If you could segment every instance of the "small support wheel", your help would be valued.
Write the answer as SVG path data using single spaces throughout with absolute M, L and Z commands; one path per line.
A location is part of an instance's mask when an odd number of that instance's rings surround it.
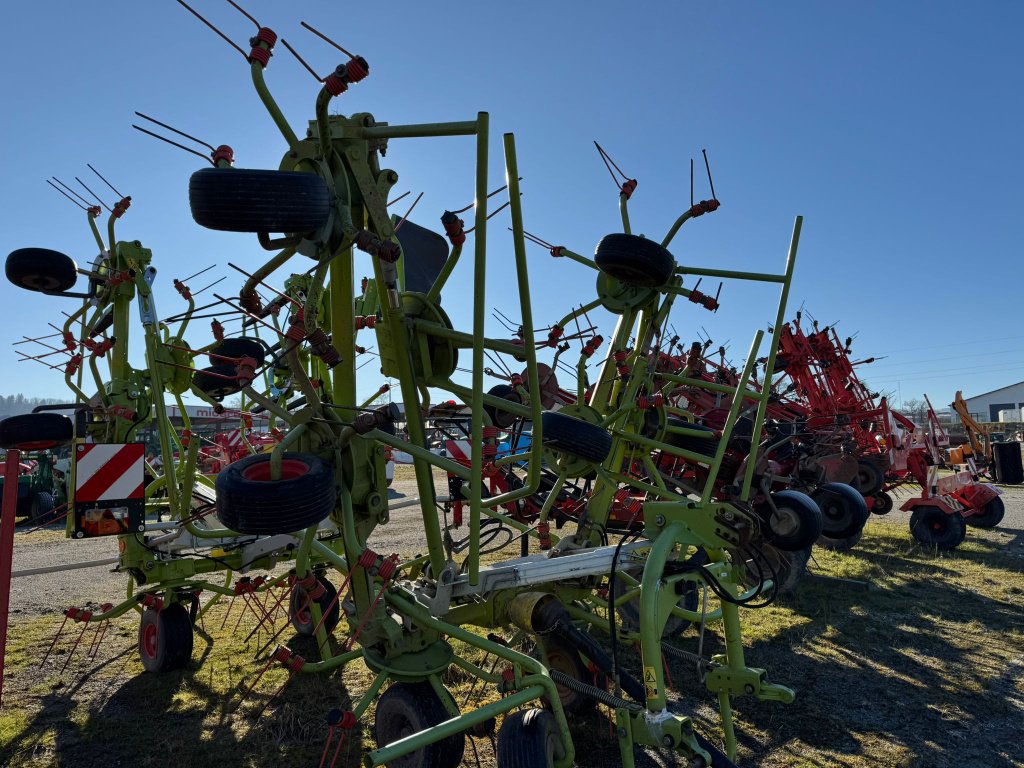
M 675 267 L 675 259 L 669 251 L 656 242 L 639 236 L 622 233 L 614 233 L 605 236 L 597 245 L 595 251 L 595 262 L 601 271 L 627 285 L 641 287 L 661 287 L 672 277 Z
M 74 426 L 69 418 L 61 414 L 49 412 L 23 414 L 9 417 L 0 421 L 0 448 L 30 451 L 48 450 L 71 441 L 74 433 Z
M 197 389 L 218 401 L 241 391 L 242 386 L 238 379 L 237 366 L 230 364 L 218 364 L 195 371 L 193 375 L 192 383 Z
M 515 414 L 496 406 L 484 404 L 483 409 L 489 415 L 494 426 L 500 429 L 509 429 L 519 417 Z M 487 394 L 496 397 L 518 404 L 522 404 L 522 397 L 510 385 L 500 384 L 491 388 Z
M 879 465 L 872 461 L 865 459 L 859 459 L 857 463 L 858 465 L 858 472 L 856 478 L 856 488 L 862 495 L 870 496 L 880 492 L 884 485 L 884 474 Z
M 390 686 L 380 698 L 376 710 L 374 728 L 375 739 L 378 747 L 383 747 L 411 735 L 425 731 L 451 718 L 447 709 L 429 682 L 408 683 L 396 682 Z M 390 768 L 457 768 L 462 761 L 465 747 L 465 733 L 459 733 L 440 741 L 432 743 L 389 763 Z
M 871 508 L 871 513 L 879 515 L 885 515 L 892 511 L 894 504 L 892 496 L 886 492 L 879 492 L 871 497 L 873 500 L 873 505 Z
M 497 768 L 553 768 L 555 761 L 565 757 L 565 749 L 560 737 L 554 715 L 546 709 L 535 709 L 521 710 L 506 715 L 498 734 L 496 760 Z
M 817 541 L 817 545 L 831 551 L 848 551 L 858 544 L 862 537 L 863 533 L 862 529 L 849 536 L 840 538 L 833 538 L 823 534 Z
M 258 454 L 246 457 L 230 464 L 218 475 L 216 482 L 217 517 L 228 529 L 245 534 L 267 534 L 290 533 L 316 525 L 327 517 L 335 508 L 336 494 L 334 470 L 317 456 L 287 451 L 282 458 L 280 479 L 271 479 L 271 454 Z
M 138 634 L 138 646 L 141 662 L 147 672 L 166 672 L 184 668 L 191 658 L 193 647 L 193 625 L 188 611 L 181 603 L 172 603 L 159 610 L 149 608 L 143 613 Z
M 312 620 L 312 613 L 310 609 L 308 595 L 300 586 L 294 585 L 290 597 L 289 614 L 292 626 L 299 635 L 310 636 L 314 634 L 315 625 Z M 340 615 L 340 602 L 337 598 L 337 591 L 332 582 L 322 575 L 318 575 L 318 580 L 325 590 L 322 596 L 317 600 L 323 617 L 323 626 L 329 634 L 338 626 Z
M 78 277 L 76 264 L 73 259 L 60 252 L 43 248 L 22 248 L 11 252 L 6 261 L 5 272 L 8 279 L 12 284 L 25 289 L 44 293 L 57 294 L 67 291 L 74 287 Z
M 52 494 L 45 492 L 39 492 L 33 496 L 30 503 L 29 516 L 31 522 L 37 522 L 51 513 L 55 506 Z
M 1001 498 L 995 497 L 985 504 L 980 514 L 971 515 L 965 518 L 965 522 L 969 525 L 980 528 L 993 528 L 999 525 L 1004 516 L 1005 510 L 1004 504 Z
M 918 506 L 913 508 L 910 523 L 911 532 L 916 541 L 926 546 L 933 546 L 943 550 L 953 550 L 966 538 L 966 525 L 963 516 L 958 512 L 947 513 L 935 506 Z
M 210 361 L 216 366 L 223 365 L 233 366 L 227 363 L 223 358 L 229 358 L 236 359 L 249 357 L 255 359 L 257 366 L 263 366 L 267 352 L 265 347 L 259 340 L 249 337 L 233 337 L 224 339 L 209 350 Z
M 575 646 L 555 635 L 546 635 L 539 638 L 548 669 L 558 671 L 578 681 L 600 688 L 605 688 L 606 678 L 601 672 L 593 673 Z M 597 703 L 595 699 L 556 683 L 559 697 L 563 708 L 567 713 L 578 714 L 592 711 Z
M 851 486 L 841 483 L 824 483 L 815 490 L 812 497 L 821 510 L 823 522 L 822 535 L 831 539 L 845 539 L 853 536 L 861 530 L 869 517 L 869 512 L 863 496 Z
M 766 501 L 759 505 L 756 511 L 763 521 L 762 530 L 767 540 L 779 549 L 793 552 L 811 547 L 821 534 L 823 525 L 822 514 L 814 500 L 800 492 L 789 489 L 770 494 L 775 509 Z

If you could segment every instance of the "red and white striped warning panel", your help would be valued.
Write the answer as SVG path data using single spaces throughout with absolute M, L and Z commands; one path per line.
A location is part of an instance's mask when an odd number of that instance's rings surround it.
M 241 444 L 242 434 L 241 429 L 237 429 L 227 433 L 226 442 L 228 446 L 235 446 Z
M 105 502 L 144 499 L 144 443 L 125 444 L 80 444 L 75 447 L 75 502 Z

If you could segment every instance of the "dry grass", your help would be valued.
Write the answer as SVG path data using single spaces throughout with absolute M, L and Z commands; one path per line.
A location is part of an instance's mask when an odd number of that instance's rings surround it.
M 792 706 L 737 700 L 742 765 L 928 768 L 1021 765 L 1020 725 L 1024 722 L 1024 558 L 1008 553 L 1004 534 L 1024 536 L 1024 531 L 977 532 L 955 553 L 940 556 L 913 547 L 903 527 L 873 522 L 855 553 L 817 553 L 817 573 L 870 582 L 868 591 L 822 580 L 810 580 L 787 602 L 745 614 L 749 665 L 767 668 L 771 680 L 796 687 L 799 699 Z M 170 766 L 220 764 L 230 766 L 316 766 L 326 739 L 324 716 L 332 707 L 347 707 L 366 687 L 370 677 L 361 663 L 352 664 L 343 674 L 297 676 L 277 701 L 256 719 L 268 697 L 287 677 L 283 669 L 271 668 L 250 698 L 240 696 L 258 672 L 256 639 L 244 641 L 245 631 L 233 632 L 239 605 L 221 630 L 224 607 L 215 608 L 204 624 L 211 634 L 197 633 L 193 662 L 186 671 L 162 675 L 143 675 L 135 649 L 135 619 L 126 617 L 112 627 L 94 661 L 87 661 L 81 648 L 62 672 L 73 637 L 68 634 L 42 670 L 36 665 L 60 621 L 52 615 L 19 622 L 13 628 L 0 724 L 0 764 L 11 766 Z M 618 751 L 599 712 L 574 722 L 577 744 L 588 768 L 618 765 Z M 706 733 L 715 733 L 711 701 L 689 666 L 674 662 L 670 668 L 681 711 L 693 713 Z M 370 715 L 337 765 L 356 768 L 363 747 L 373 747 Z M 281 639 L 306 658 L 317 656 L 309 642 L 285 632 Z M 460 703 L 470 682 L 454 671 L 448 681 Z M 481 766 L 493 765 L 489 742 L 477 739 Z M 638 765 L 672 765 L 671 758 L 640 755 Z M 682 648 L 697 648 L 692 630 L 679 641 Z M 716 639 L 709 634 L 705 651 L 716 649 Z M 476 765 L 473 751 L 467 747 L 467 766 Z

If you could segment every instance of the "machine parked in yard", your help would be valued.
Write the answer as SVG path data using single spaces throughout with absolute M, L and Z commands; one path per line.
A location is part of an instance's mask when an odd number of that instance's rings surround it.
M 283 116 L 263 77 L 278 35 L 259 23 L 245 58 L 256 90 L 286 145 L 278 170 L 235 169 L 229 147 L 212 148 L 211 167 L 195 172 L 188 183 L 192 217 L 207 229 L 251 233 L 272 256 L 248 273 L 236 299 L 217 298 L 221 311 L 238 313 L 268 338 L 226 337 L 193 349 L 183 335 L 196 305 L 183 281 L 174 283 L 188 305 L 174 333 L 156 318 L 151 289 L 156 273 L 139 241 L 115 242 L 112 226 L 128 206 L 124 197 L 111 216 L 106 244 L 88 215 L 102 253 L 90 270 L 88 299 L 61 331 L 71 356 L 65 378 L 77 398 L 78 425 L 54 414 L 0 427 L 1 443 L 14 447 L 36 440 L 74 441 L 74 535 L 118 529 L 121 571 L 130 575 L 129 599 L 88 617 L 94 621 L 140 611 L 139 651 L 147 670 L 169 670 L 189 663 L 194 618 L 220 597 L 287 587 L 295 630 L 315 637 L 319 658 L 307 659 L 280 644 L 263 661 L 284 666 L 291 677 L 365 663 L 374 679 L 349 710 L 331 716 L 343 733 L 352 730 L 373 704 L 376 747 L 363 755 L 364 764 L 457 767 L 469 735 L 496 732 L 498 768 L 568 767 L 577 757 L 567 713 L 597 701 L 612 708 L 623 767 L 635 765 L 634 745 L 664 749 L 693 765 L 731 766 L 737 749 L 731 702 L 737 695 L 789 703 L 795 693 L 745 662 L 740 609 L 770 603 L 777 575 L 763 548 L 799 549 L 818 538 L 822 523 L 818 506 L 803 493 L 755 485 L 755 462 L 749 462 L 724 494 L 715 491 L 743 402 L 753 402 L 751 434 L 761 434 L 771 390 L 748 391 L 764 333 L 757 332 L 736 382 L 719 386 L 658 366 L 678 298 L 710 308 L 718 302 L 683 281 L 705 277 L 751 280 L 781 287 L 776 328 L 780 330 L 802 225 L 798 217 L 783 273 L 745 273 L 680 264 L 668 247 L 684 222 L 719 208 L 717 197 L 691 204 L 659 242 L 632 233 L 627 207 L 637 181 L 618 181 L 621 230 L 602 237 L 591 259 L 559 247 L 552 252 L 594 269 L 598 304 L 618 319 L 594 382 L 584 373 L 595 348 L 582 343 L 578 382 L 557 407 L 538 350 L 558 347 L 568 319 L 537 339 L 532 318 L 515 138 L 502 136 L 521 337 L 492 339 L 485 333 L 488 242 L 489 118 L 485 112 L 454 122 L 395 126 L 367 113 L 339 114 L 339 98 L 369 75 L 369 64 L 305 24 L 347 58 L 319 81 L 312 119 L 300 136 Z M 442 136 L 468 136 L 476 152 L 473 227 L 448 210 L 440 219 L 451 248 L 439 237 L 387 213 L 388 195 L 400 177 L 381 163 L 393 142 Z M 273 449 L 232 461 L 218 473 L 214 495 L 195 472 L 200 443 L 170 424 L 163 403 L 188 391 L 212 404 L 238 393 L 285 428 Z M 369 548 L 367 541 L 398 507 L 387 499 L 386 449 L 412 457 L 426 552 L 409 560 Z M 722 729 L 721 748 L 666 696 L 665 653 L 681 654 L 701 664 L 703 686 L 717 698 Z M 122 467 L 118 480 L 142 461 L 133 431 L 153 413 L 159 428 L 165 471 L 142 495 L 127 479 L 115 500 L 87 485 L 105 467 Z M 425 416 L 438 389 L 470 405 L 467 449 L 461 462 L 431 451 Z M 69 257 L 36 249 L 32 258 L 11 254 L 7 272 L 20 286 L 52 294 L 71 290 L 78 270 Z M 398 383 L 405 412 L 357 398 L 357 332 L 374 332 L 383 373 Z M 665 394 L 681 384 L 730 394 L 732 402 L 714 439 Z M 456 330 L 440 302 L 471 232 L 474 240 L 461 300 L 472 305 L 472 330 Z M 664 643 L 690 621 L 722 634 L 722 653 L 690 656 Z M 441 676 L 453 666 L 501 695 L 482 705 L 456 702 Z M 660 471 L 654 455 L 678 456 L 703 468 L 701 492 L 690 494 Z M 559 536 L 544 527 L 569 486 L 581 492 L 582 511 Z M 128 364 L 129 304 L 137 297 L 146 345 L 146 367 Z M 485 358 L 494 355 L 524 371 L 487 392 Z M 448 503 L 434 489 L 434 467 L 458 479 Z M 619 505 L 630 511 L 629 535 L 613 539 L 612 511 Z M 534 520 L 505 512 L 531 497 L 542 500 Z M 89 395 L 75 375 L 87 355 L 97 392 Z M 639 645 L 639 668 L 630 670 L 620 650 L 623 639 Z M 284 559 L 295 564 L 287 575 L 251 577 Z M 488 478 L 512 466 L 515 482 L 487 489 Z M 502 547 L 491 546 L 491 531 L 499 526 L 515 532 Z M 766 381 L 773 370 L 779 336 L 776 329 L 767 352 Z M 514 541 L 529 542 L 510 558 L 499 553 Z M 372 274 L 360 286 L 354 278 L 357 264 Z M 193 359 L 209 355 L 212 365 L 196 371 Z M 612 652 L 592 636 L 606 633 Z M 456 371 L 469 365 L 468 384 Z M 462 519 L 448 520 L 457 503 Z M 201 593 L 216 595 L 200 608 Z M 97 373 L 109 361 L 109 379 Z

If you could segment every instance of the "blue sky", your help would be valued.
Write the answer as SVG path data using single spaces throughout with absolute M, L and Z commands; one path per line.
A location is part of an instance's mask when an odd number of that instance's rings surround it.
M 339 64 L 339 54 L 298 26 L 304 19 L 368 59 L 372 75 L 335 102 L 342 112 L 368 111 L 391 123 L 470 119 L 479 109 L 491 112 L 491 178 L 501 179 L 501 132 L 516 133 L 527 230 L 586 255 L 606 233 L 619 231 L 615 189 L 592 144 L 596 138 L 639 186 L 631 204 L 634 231 L 660 238 L 689 201 L 688 160 L 708 148 L 721 210 L 687 224 L 672 245 L 678 261 L 691 264 L 762 271 L 781 270 L 795 214 L 806 216 L 791 304 L 855 337 L 857 355 L 884 358 L 861 371 L 874 388 L 911 398 L 927 391 L 936 405 L 1024 379 L 1018 294 L 1021 284 L 1024 52 L 1020 42 L 1024 6 L 1012 2 L 964 3 L 485 3 L 278 3 L 246 2 L 251 13 L 290 41 L 321 72 Z M 95 191 L 87 161 L 134 199 L 118 234 L 154 249 L 161 317 L 183 308 L 169 282 L 216 262 L 233 294 L 239 285 L 226 262 L 255 266 L 266 258 L 253 237 L 202 230 L 189 217 L 186 183 L 201 161 L 131 130 L 136 108 L 216 144 L 231 144 L 239 167 L 276 168 L 284 145 L 255 96 L 243 58 L 174 2 L 20 3 L 9 11 L 1 74 L 8 108 L 2 124 L 4 245 L 55 247 L 83 263 L 95 255 L 83 214 L 43 183 L 47 176 L 82 177 Z M 412 218 L 435 229 L 441 212 L 473 200 L 473 146 L 467 139 L 394 141 L 386 163 L 401 175 L 396 191 L 425 192 Z M 0 294 L 11 319 L 0 333 L 1 393 L 64 397 L 62 376 L 34 363 L 17 363 L 11 342 L 41 332 L 74 304 L 4 286 Z M 688 304 L 675 313 L 674 325 L 685 339 L 703 327 L 740 362 L 755 330 L 773 319 L 776 291 L 765 286 L 727 283 L 716 316 Z M 530 247 L 534 319 L 545 326 L 595 294 L 591 271 Z M 286 115 L 300 131 L 312 114 L 317 85 L 279 44 L 266 76 Z M 489 303 L 514 317 L 511 244 L 500 215 L 490 230 Z M 243 46 L 254 28 L 226 3 L 198 0 L 194 5 Z M 458 326 L 469 327 L 469 264 L 459 267 L 444 304 Z M 698 173 L 697 197 L 707 196 L 706 180 Z M 370 375 L 361 388 L 369 392 L 379 382 Z

